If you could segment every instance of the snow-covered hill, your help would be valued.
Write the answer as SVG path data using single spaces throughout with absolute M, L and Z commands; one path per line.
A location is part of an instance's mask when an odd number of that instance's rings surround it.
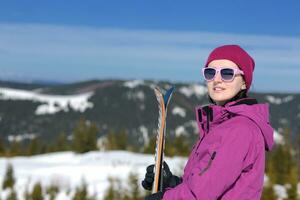
M 71 108 L 76 111 L 84 112 L 87 109 L 93 107 L 93 104 L 87 100 L 94 94 L 91 92 L 83 94 L 73 95 L 56 95 L 40 94 L 37 92 L 17 89 L 7 88 L 0 88 L 0 100 L 30 100 L 36 102 L 41 102 L 42 104 L 36 108 L 35 114 L 39 115 L 46 114 L 51 114 L 56 113 L 60 111 L 67 111 Z
M 55 153 L 41 155 L 29 157 L 0 158 L 0 186 L 2 183 L 7 163 L 9 162 L 13 165 L 16 181 L 17 179 L 16 186 L 19 198 L 19 199 L 23 199 L 23 195 L 26 188 L 32 188 L 36 182 L 41 182 L 43 186 L 48 186 L 52 184 L 58 185 L 62 189 L 56 200 L 69 200 L 74 193 L 75 188 L 80 185 L 83 179 L 87 182 L 89 194 L 97 193 L 97 199 L 102 199 L 106 189 L 109 185 L 108 180 L 109 177 L 115 177 L 119 178 L 124 182 L 127 180 L 129 173 L 134 173 L 138 174 L 140 182 L 143 178 L 145 173 L 146 166 L 154 163 L 154 159 L 153 155 L 149 155 L 126 152 L 127 151 L 111 151 L 109 152 L 91 152 L 84 154 L 76 154 L 71 152 Z M 166 160 L 172 170 L 175 174 L 181 171 L 186 162 L 186 158 L 178 157 L 166 158 Z M 0 193 L 0 199 L 6 199 L 8 191 L 7 190 Z M 66 192 L 71 189 L 71 193 Z

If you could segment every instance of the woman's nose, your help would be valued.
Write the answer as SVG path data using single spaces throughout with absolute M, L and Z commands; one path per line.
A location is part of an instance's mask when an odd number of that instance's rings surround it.
M 214 81 L 217 82 L 221 82 L 222 81 L 221 74 L 218 72 L 215 76 Z

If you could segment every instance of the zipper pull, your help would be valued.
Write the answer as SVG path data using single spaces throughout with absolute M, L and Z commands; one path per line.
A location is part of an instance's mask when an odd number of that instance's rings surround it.
M 212 162 L 214 159 L 216 155 L 216 151 L 214 151 L 213 154 L 212 154 L 210 159 L 206 167 L 202 170 L 201 170 L 199 174 L 200 176 L 204 174 L 210 167 L 212 163 Z
M 214 159 L 216 155 L 216 151 L 214 151 L 211 157 L 211 160 L 215 160 Z

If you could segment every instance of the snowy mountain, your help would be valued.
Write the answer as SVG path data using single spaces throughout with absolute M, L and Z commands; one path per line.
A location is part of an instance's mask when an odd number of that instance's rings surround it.
M 165 89 L 175 84 L 176 90 L 171 100 L 167 121 L 168 125 L 167 130 L 169 136 L 172 137 L 184 134 L 192 135 L 196 137 L 198 132 L 195 121 L 194 108 L 197 105 L 203 105 L 208 103 L 206 95 L 206 87 L 197 83 L 176 83 L 139 80 L 126 81 L 116 80 L 107 80 L 103 81 L 93 80 L 92 81 L 80 82 L 72 84 L 42 85 L 24 83 L 0 82 L 0 137 L 12 140 L 16 135 L 19 138 L 28 138 L 27 135 L 38 137 L 47 140 L 52 139 L 62 132 L 64 132 L 70 135 L 79 119 L 82 118 L 96 123 L 99 130 L 99 137 L 105 136 L 110 130 L 127 130 L 130 136 L 131 142 L 138 144 L 142 144 L 149 140 L 149 137 L 156 133 L 158 110 L 156 99 L 153 88 L 157 85 Z M 300 94 L 251 93 L 250 96 L 257 98 L 259 102 L 266 102 L 270 104 L 271 123 L 279 135 L 282 134 L 285 128 L 289 128 L 292 136 L 296 136 L 297 132 L 300 128 Z

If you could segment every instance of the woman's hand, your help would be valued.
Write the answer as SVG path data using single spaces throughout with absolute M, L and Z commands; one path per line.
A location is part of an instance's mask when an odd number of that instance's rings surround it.
M 170 187 L 172 188 L 181 183 L 182 181 L 183 180 L 179 177 L 172 174 L 166 162 L 164 162 L 163 165 L 163 191 L 165 191 L 165 189 Z M 146 172 L 144 180 L 142 181 L 142 185 L 144 189 L 151 191 L 154 180 L 154 165 L 149 165 L 146 170 Z

